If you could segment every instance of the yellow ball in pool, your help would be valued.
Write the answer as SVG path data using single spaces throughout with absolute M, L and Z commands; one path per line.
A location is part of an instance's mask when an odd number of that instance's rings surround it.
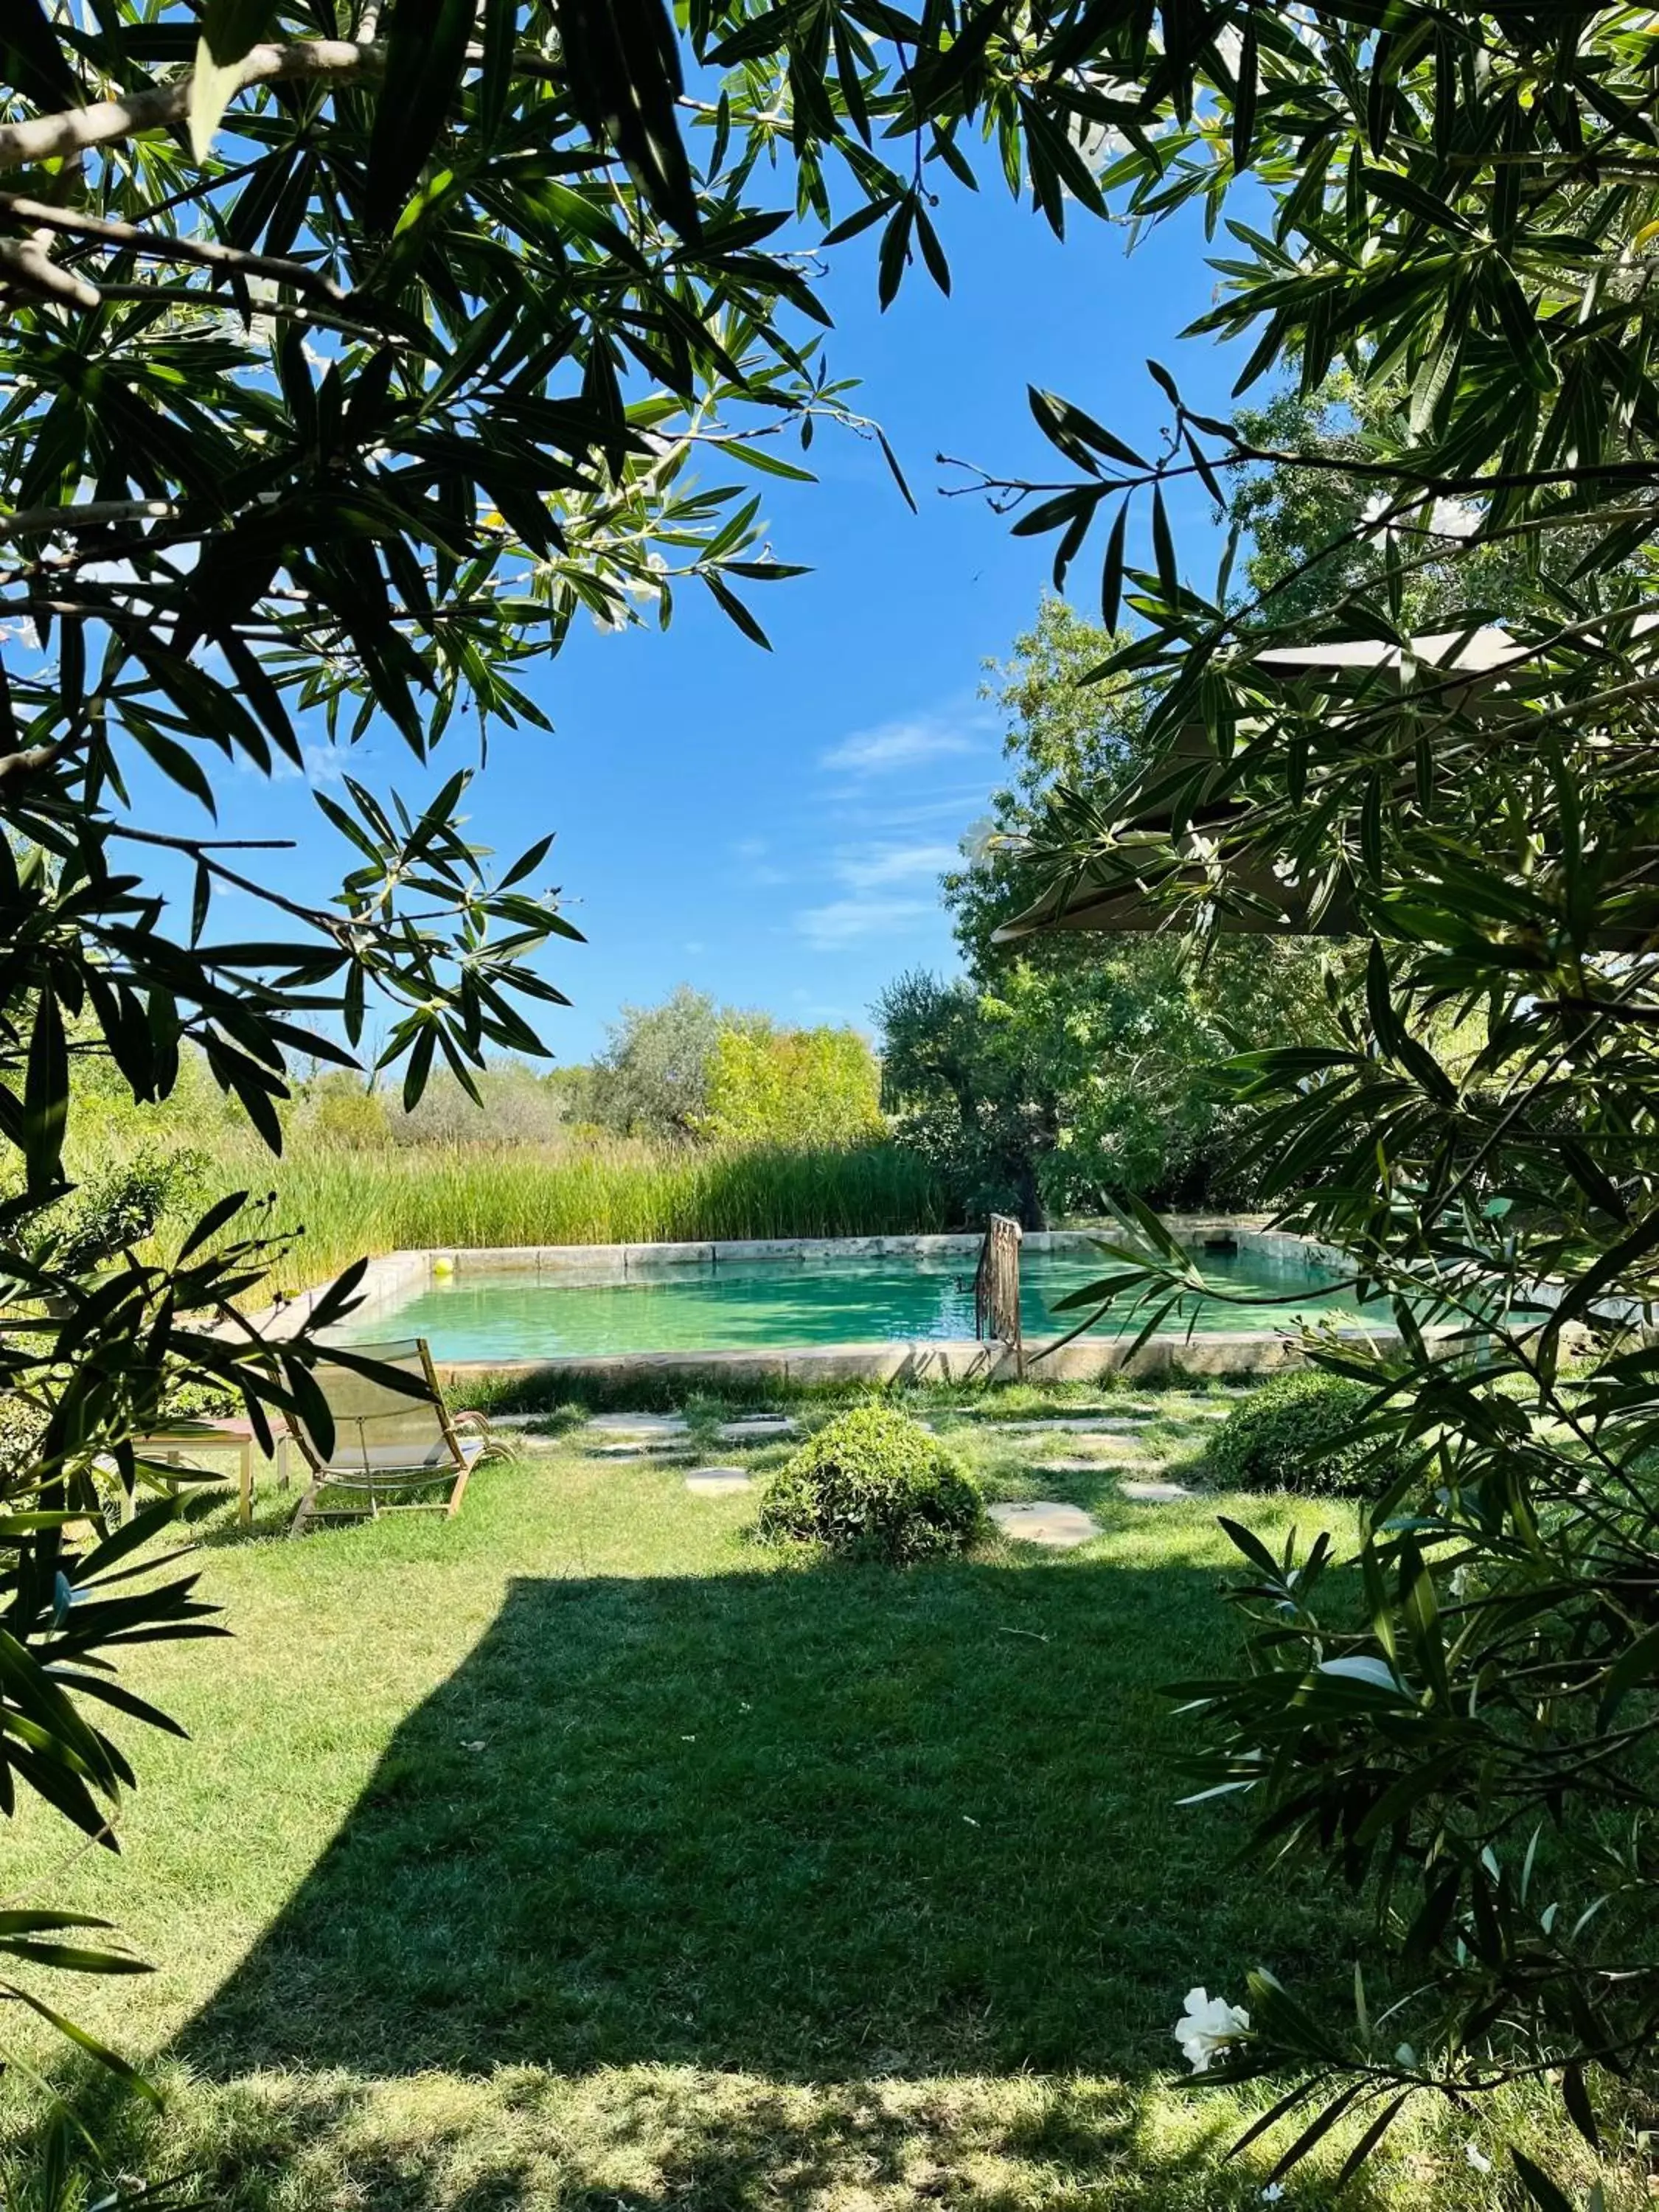
M 453 1259 L 446 1255 L 436 1257 L 433 1262 L 432 1273 L 437 1277 L 446 1277 L 453 1275 L 455 1271 L 455 1264 Z

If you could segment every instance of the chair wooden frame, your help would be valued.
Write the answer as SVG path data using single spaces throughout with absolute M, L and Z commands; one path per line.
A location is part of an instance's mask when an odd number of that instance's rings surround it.
M 312 1480 L 296 1509 L 289 1533 L 297 1537 L 312 1521 L 375 1520 L 390 1512 L 442 1512 L 448 1519 L 459 1513 L 472 1468 L 488 1441 L 489 1425 L 483 1414 L 468 1409 L 452 1414 L 445 1403 L 427 1340 L 412 1341 L 427 1384 L 426 1392 L 407 1392 L 409 1407 L 428 1407 L 434 1417 L 436 1433 L 432 1441 L 447 1448 L 447 1462 L 422 1457 L 401 1467 L 394 1462 L 371 1464 L 363 1431 L 368 1420 L 384 1416 L 337 1415 L 334 1455 L 325 1460 L 302 1419 L 291 1419 L 289 1427 L 311 1471 Z M 360 1464 L 342 1457 L 341 1433 L 355 1422 L 359 1432 Z M 319 1507 L 316 1500 L 325 1491 L 362 1495 L 362 1505 Z M 432 1488 L 447 1480 L 451 1486 L 442 1499 L 424 1499 L 408 1494 Z M 382 1346 L 367 1345 L 350 1347 L 358 1357 L 372 1359 Z M 326 1395 L 325 1363 L 318 1376 Z M 464 1427 L 480 1432 L 464 1436 Z

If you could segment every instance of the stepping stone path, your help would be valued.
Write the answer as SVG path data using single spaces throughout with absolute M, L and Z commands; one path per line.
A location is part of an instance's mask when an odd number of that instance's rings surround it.
M 639 1439 L 684 1435 L 687 1426 L 684 1415 L 642 1413 L 592 1417 L 586 1425 L 589 1432 L 612 1439 Z
M 1149 1412 L 1138 1412 L 1121 1415 L 1072 1417 L 1024 1421 L 986 1423 L 981 1433 L 1021 1436 L 1048 1434 L 1116 1434 L 1133 1433 L 1155 1417 Z
M 1034 1472 L 1063 1474 L 1102 1474 L 1109 1471 L 1110 1462 L 1099 1458 L 1074 1456 L 1052 1458 L 1034 1463 Z
M 1100 1525 L 1088 1514 L 1075 1505 L 1051 1501 L 995 1503 L 988 1508 L 990 1516 L 1005 1535 L 1057 1550 L 1073 1548 L 1101 1534 Z
M 1120 1483 L 1119 1489 L 1124 1498 L 1133 1502 L 1148 1503 L 1171 1503 L 1191 1499 L 1194 1493 L 1182 1486 L 1173 1482 L 1127 1480 Z
M 685 1477 L 685 1488 L 694 1495 L 703 1497 L 720 1497 L 748 1491 L 755 1487 L 751 1478 L 744 1469 L 730 1468 L 706 1468 L 693 1471 Z
M 610 1458 L 630 1458 L 679 1449 L 687 1439 L 687 1425 L 683 1415 L 637 1414 L 594 1417 L 586 1423 L 584 1433 L 588 1451 L 596 1455 Z
M 793 1437 L 797 1431 L 795 1421 L 787 1417 L 754 1416 L 722 1424 L 717 1431 L 720 1440 L 729 1443 L 763 1442 Z

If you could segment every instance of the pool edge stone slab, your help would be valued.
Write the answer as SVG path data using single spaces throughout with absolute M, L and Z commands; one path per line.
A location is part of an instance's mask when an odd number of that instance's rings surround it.
M 806 1385 L 837 1382 L 998 1382 L 1015 1379 L 1017 1360 L 1009 1346 L 968 1340 L 897 1340 L 878 1343 L 435 1362 L 445 1382 L 592 1380 L 613 1386 L 648 1379 Z M 771 1239 L 575 1246 L 443 1247 L 380 1255 L 368 1261 L 352 1319 L 356 1323 L 386 1314 L 389 1326 L 409 1297 L 441 1278 L 492 1271 L 577 1276 L 596 1282 L 623 1280 L 630 1271 L 682 1266 L 718 1271 L 721 1263 L 755 1259 L 967 1258 L 981 1249 L 975 1234 L 945 1233 L 834 1239 Z M 1147 1382 L 1265 1375 L 1304 1364 L 1297 1342 L 1266 1331 L 1202 1336 L 1170 1335 L 1149 1338 L 1127 1362 L 1116 1340 L 1079 1339 L 1042 1358 L 1040 1340 L 1026 1345 L 1026 1363 L 1035 1379 L 1085 1382 L 1117 1374 Z M 1299 1246 L 1317 1259 L 1324 1249 L 1264 1225 L 1261 1217 L 1171 1216 L 1170 1228 L 1186 1242 L 1220 1237 L 1267 1251 Z M 261 1334 L 280 1338 L 303 1324 L 326 1285 L 247 1318 Z M 1025 1245 L 1035 1255 L 1091 1248 L 1103 1232 L 1093 1229 L 1027 1232 Z M 1392 1329 L 1354 1328 L 1336 1334 L 1387 1350 L 1399 1342 Z
M 836 1382 L 1009 1382 L 1017 1378 L 1016 1357 L 1007 1346 L 969 1340 L 919 1340 L 824 1346 L 556 1357 L 537 1359 L 434 1362 L 446 1385 L 494 1379 L 505 1382 L 588 1382 L 611 1387 L 650 1380 L 802 1385 Z M 1086 1382 L 1122 1373 L 1133 1380 L 1159 1381 L 1265 1375 L 1303 1364 L 1299 1345 L 1270 1333 L 1241 1334 L 1206 1340 L 1174 1336 L 1149 1339 L 1127 1364 L 1117 1343 L 1076 1341 L 1038 1364 L 1034 1379 Z M 1399 1342 L 1394 1331 L 1340 1332 L 1386 1351 Z M 1033 1346 L 1027 1345 L 1027 1370 L 1030 1373 Z

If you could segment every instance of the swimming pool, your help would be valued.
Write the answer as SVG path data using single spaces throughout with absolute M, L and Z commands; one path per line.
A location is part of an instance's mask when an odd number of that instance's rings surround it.
M 630 1259 L 626 1275 L 581 1278 L 580 1268 L 544 1273 L 526 1266 L 465 1266 L 457 1273 L 430 1275 L 336 1333 L 346 1343 L 411 1334 L 426 1337 L 439 1361 L 486 1362 L 972 1339 L 975 1252 L 971 1250 L 848 1257 L 726 1258 L 713 1265 L 673 1265 Z M 1262 1303 L 1200 1309 L 1194 1327 L 1203 1335 L 1287 1328 L 1302 1318 L 1354 1322 L 1359 1312 L 1350 1299 L 1321 1295 L 1334 1276 L 1285 1239 L 1205 1250 L 1206 1276 L 1227 1290 L 1252 1291 Z M 1054 1316 L 1051 1303 L 1105 1273 L 1109 1265 L 1092 1249 L 1030 1254 L 1022 1263 L 1022 1318 L 1028 1340 L 1049 1338 L 1074 1326 L 1080 1315 Z M 1101 1327 L 1100 1335 L 1140 1328 L 1146 1315 Z M 1185 1330 L 1186 1316 L 1164 1324 L 1170 1330 Z

